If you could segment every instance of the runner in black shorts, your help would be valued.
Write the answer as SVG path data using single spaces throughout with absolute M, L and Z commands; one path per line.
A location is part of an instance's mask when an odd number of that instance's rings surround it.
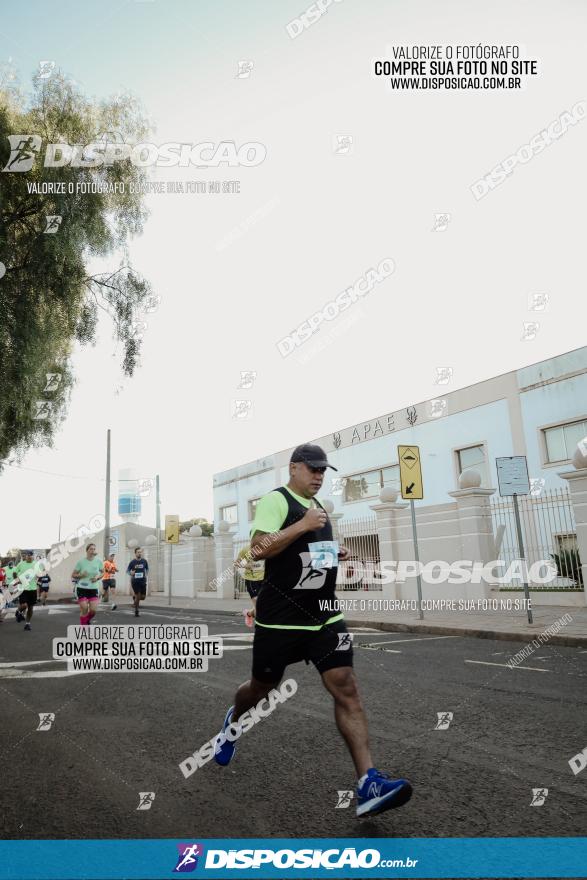
M 326 453 L 318 446 L 306 444 L 295 448 L 290 461 L 290 482 L 265 496 L 257 504 L 251 532 L 251 550 L 256 559 L 265 559 L 265 574 L 257 601 L 251 680 L 241 685 L 237 691 L 234 705 L 227 710 L 222 730 L 216 741 L 214 757 L 218 765 L 227 765 L 235 754 L 240 717 L 277 687 L 287 666 L 303 660 L 314 665 L 321 675 L 324 686 L 333 697 L 336 723 L 352 757 L 357 774 L 357 816 L 373 815 L 406 803 L 412 795 L 412 787 L 406 779 L 391 779 L 374 768 L 369 748 L 367 723 L 353 669 L 352 636 L 347 632 L 342 613 L 336 611 L 335 596 L 338 562 L 348 559 L 349 551 L 333 540 L 332 526 L 322 505 L 314 499 L 321 486 L 328 463 Z
M 133 593 L 133 603 L 135 611 L 135 616 L 139 616 L 139 603 L 145 599 L 146 595 L 148 572 L 149 568 L 147 560 L 142 558 L 142 549 L 138 546 L 135 550 L 135 558 L 131 560 L 127 568 L 127 572 L 130 576 Z

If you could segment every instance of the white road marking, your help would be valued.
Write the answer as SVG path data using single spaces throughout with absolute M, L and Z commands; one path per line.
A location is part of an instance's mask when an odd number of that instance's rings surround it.
M 49 615 L 64 614 L 69 613 L 65 610 L 57 609 L 50 609 L 48 612 Z
M 380 650 L 389 653 L 394 653 L 398 654 L 403 652 L 399 650 L 384 648 L 380 648 L 370 644 L 365 645 L 361 645 L 357 646 L 362 648 L 361 649 L 369 650 L 373 650 L 375 651 Z
M 465 660 L 464 663 L 470 663 L 474 664 L 485 665 L 498 666 L 511 669 L 521 669 L 530 671 L 545 672 L 550 672 L 551 670 L 546 669 L 542 668 L 526 667 L 518 665 L 516 666 L 511 666 L 508 664 L 495 663 L 487 661 L 469 660 Z
M 421 640 L 428 641 L 434 640 L 445 639 L 461 638 L 461 636 L 451 636 L 422 637 L 403 639 L 396 639 L 383 642 L 378 642 L 378 644 L 388 644 L 399 643 L 403 644 L 408 642 L 421 641 Z
M 67 662 L 65 659 L 61 660 L 48 659 L 46 660 L 28 661 L 8 662 L 0 663 L 0 668 L 5 668 L 26 666 L 39 665 L 51 663 L 62 663 Z

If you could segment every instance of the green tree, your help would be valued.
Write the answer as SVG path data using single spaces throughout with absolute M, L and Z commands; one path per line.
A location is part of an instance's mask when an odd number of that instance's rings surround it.
M 150 286 L 129 263 L 127 249 L 130 238 L 141 233 L 147 215 L 140 190 L 146 174 L 127 159 L 93 167 L 46 167 L 43 158 L 48 144 L 84 145 L 83 161 L 99 155 L 93 143 L 121 141 L 134 144 L 145 140 L 150 128 L 136 99 L 126 94 L 103 101 L 89 100 L 62 73 L 54 73 L 47 79 L 35 78 L 28 98 L 5 83 L 0 83 L 0 201 L 0 443 L 0 464 L 13 451 L 19 456 L 31 447 L 51 444 L 57 426 L 64 419 L 74 378 L 71 366 L 73 343 L 94 344 L 99 311 L 106 312 L 112 320 L 115 338 L 123 345 L 122 368 L 125 375 L 133 375 L 141 349 L 132 324 L 151 293 Z M 14 164 L 15 152 L 33 157 L 32 169 L 20 172 L 7 167 Z M 105 272 L 91 273 L 89 262 L 109 257 L 115 264 Z M 114 191 L 83 192 L 83 185 L 95 184 Z M 52 224 L 47 217 L 61 217 L 56 233 L 45 232 Z
M 195 524 L 200 526 L 202 530 L 202 537 L 211 537 L 214 532 L 214 527 L 213 523 L 209 523 L 205 518 L 197 517 L 199 518 L 193 518 L 187 521 L 180 521 L 180 533 L 186 532 Z

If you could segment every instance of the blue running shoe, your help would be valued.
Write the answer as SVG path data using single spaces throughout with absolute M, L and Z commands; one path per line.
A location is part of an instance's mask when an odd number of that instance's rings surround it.
M 374 768 L 370 768 L 363 782 L 357 789 L 357 808 L 356 812 L 358 817 L 372 816 L 393 808 L 400 807 L 410 799 L 413 791 L 411 784 L 405 779 L 392 779 Z
M 214 759 L 216 763 L 222 766 L 228 765 L 232 759 L 236 751 L 236 743 L 229 740 L 225 737 L 224 733 L 231 722 L 234 706 L 231 706 L 228 710 L 225 717 L 222 729 L 216 740 L 214 748 Z

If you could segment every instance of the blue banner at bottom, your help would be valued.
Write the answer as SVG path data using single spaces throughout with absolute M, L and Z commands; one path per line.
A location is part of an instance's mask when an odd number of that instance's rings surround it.
M 587 878 L 587 837 L 558 838 L 456 838 L 444 839 L 400 838 L 295 839 L 91 840 L 36 840 L 0 841 L 0 880 L 153 880 L 190 874 L 194 877 L 236 878 L 241 877 L 280 878 L 363 878 Z

